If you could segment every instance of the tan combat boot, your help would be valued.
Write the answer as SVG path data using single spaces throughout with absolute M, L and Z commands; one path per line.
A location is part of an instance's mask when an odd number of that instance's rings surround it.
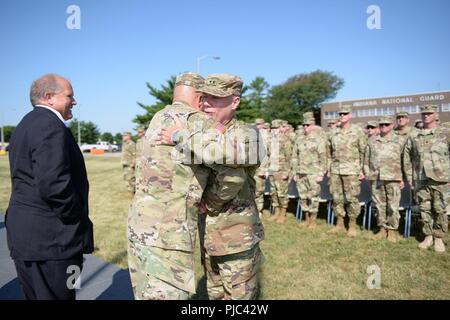
M 398 241 L 398 234 L 397 230 L 388 230 L 387 240 L 393 243 L 399 242 Z
M 384 227 L 380 227 L 380 229 L 372 238 L 372 240 L 378 241 L 377 240 L 385 239 L 387 235 L 386 229 Z
M 445 246 L 441 238 L 434 238 L 434 248 L 435 252 L 442 253 L 446 251 Z
M 287 209 L 285 208 L 280 208 L 280 214 L 276 221 L 278 223 L 284 223 L 286 218 L 286 213 Z
M 349 224 L 349 228 L 347 234 L 348 237 L 356 237 L 358 234 L 359 233 L 357 229 L 356 218 L 350 218 Z
M 335 227 L 332 227 L 334 228 L 330 230 L 330 233 L 338 233 L 345 230 L 344 221 L 344 217 L 337 216 L 337 222 Z
M 317 214 L 312 214 L 312 212 L 310 218 L 309 222 L 308 229 L 311 229 L 312 230 L 316 228 L 317 224 L 316 225 Z
M 307 211 L 303 211 L 304 217 L 305 219 L 304 220 L 300 222 L 299 226 L 301 227 L 305 227 L 309 226 L 310 222 L 310 220 L 309 213 Z
M 433 245 L 433 236 L 431 235 L 427 235 L 424 240 L 420 243 L 419 243 L 418 247 L 421 249 L 427 249 L 431 246 Z
M 280 209 L 279 207 L 275 207 L 274 210 L 274 214 L 270 216 L 268 220 L 271 221 L 275 221 L 277 220 L 280 213 Z

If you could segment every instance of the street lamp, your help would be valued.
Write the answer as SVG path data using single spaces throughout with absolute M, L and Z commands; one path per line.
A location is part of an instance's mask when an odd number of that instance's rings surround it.
M 210 57 L 215 60 L 219 60 L 222 59 L 218 56 L 217 56 L 203 55 L 205 56 L 198 57 L 197 60 L 197 73 L 200 74 L 200 71 L 201 61 L 209 57 Z

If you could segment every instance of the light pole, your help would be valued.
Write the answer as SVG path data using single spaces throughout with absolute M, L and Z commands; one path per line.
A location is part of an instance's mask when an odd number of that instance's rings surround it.
M 78 129 L 77 127 L 78 135 L 78 145 L 81 146 L 81 137 L 80 122 L 81 122 L 80 117 L 81 117 L 80 113 L 80 109 L 81 105 L 78 105 Z
M 200 74 L 200 71 L 201 61 L 209 57 L 210 57 L 215 60 L 218 60 L 222 59 L 218 56 L 217 56 L 203 55 L 205 56 L 197 57 L 197 73 Z

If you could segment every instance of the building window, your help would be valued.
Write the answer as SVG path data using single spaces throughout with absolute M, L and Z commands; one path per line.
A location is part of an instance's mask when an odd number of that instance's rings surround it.
M 450 103 L 446 103 L 448 104 L 442 104 L 441 107 L 441 111 L 444 112 L 450 112 Z

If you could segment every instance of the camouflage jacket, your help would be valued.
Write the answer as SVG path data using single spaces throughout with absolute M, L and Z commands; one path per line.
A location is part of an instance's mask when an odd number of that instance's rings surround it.
M 364 173 L 367 179 L 373 181 L 379 180 L 384 181 L 402 181 L 402 173 L 401 162 L 403 146 L 400 141 L 399 136 L 392 132 L 387 137 L 377 136 L 370 137 L 365 151 L 364 168 Z
M 203 196 L 204 202 L 208 210 L 208 214 L 206 218 L 205 248 L 209 255 L 214 256 L 218 256 L 227 255 L 248 250 L 264 238 L 264 229 L 257 210 L 255 202 L 255 184 L 254 175 L 261 161 L 257 163 L 238 167 L 227 167 L 221 171 L 213 170 L 213 174 L 209 177 L 208 184 Z M 233 120 L 226 127 L 226 133 L 225 137 L 233 136 L 234 132 L 240 135 L 243 133 L 238 133 L 242 130 L 246 131 L 246 125 Z M 246 148 L 247 152 L 252 149 Z
M 270 160 L 268 154 L 269 156 L 269 149 L 268 149 L 270 145 L 271 139 L 270 131 L 266 130 L 260 130 L 260 140 L 264 145 L 266 153 L 267 156 L 262 160 L 261 164 L 258 169 L 257 168 L 256 174 L 266 174 L 269 170 Z
M 288 135 L 276 132 L 272 132 L 271 137 L 271 141 L 269 149 L 269 174 L 273 175 L 275 173 L 288 176 L 290 172 L 290 163 L 292 152 L 292 146 L 291 141 Z
M 136 143 L 136 158 L 139 158 L 140 157 L 142 153 L 143 141 L 144 138 L 139 138 Z
M 365 147 L 366 149 L 367 140 L 366 136 L 361 128 L 356 125 L 351 125 L 349 129 L 338 128 L 332 131 L 329 144 L 330 156 L 330 170 L 332 174 L 347 175 L 359 175 L 363 170 Z
M 327 170 L 327 138 L 324 132 L 317 129 L 308 135 L 302 134 L 296 142 L 293 148 L 291 165 L 293 174 L 324 175 Z
M 403 161 L 407 181 L 412 181 L 412 177 L 416 181 L 425 181 L 428 179 L 444 183 L 449 182 L 449 172 L 450 168 L 449 151 L 449 136 L 441 127 L 431 129 L 426 129 L 418 130 L 417 134 L 409 137 L 404 148 Z
M 131 205 L 128 221 L 128 238 L 145 246 L 153 246 L 165 249 L 180 250 L 192 252 L 194 248 L 198 215 L 198 205 L 207 182 L 210 169 L 193 163 L 186 159 L 186 155 L 173 146 L 161 145 L 156 145 L 155 140 L 161 128 L 167 128 L 175 123 L 174 118 L 180 119 L 188 130 L 192 131 L 193 135 L 202 133 L 193 128 L 199 123 L 204 123 L 206 128 L 211 124 L 211 120 L 204 114 L 184 103 L 175 102 L 155 114 L 143 139 L 142 155 L 137 159 L 136 182 L 136 193 Z
M 135 168 L 136 158 L 136 144 L 132 141 L 131 140 L 122 144 L 122 150 L 121 163 L 123 167 L 130 167 Z

